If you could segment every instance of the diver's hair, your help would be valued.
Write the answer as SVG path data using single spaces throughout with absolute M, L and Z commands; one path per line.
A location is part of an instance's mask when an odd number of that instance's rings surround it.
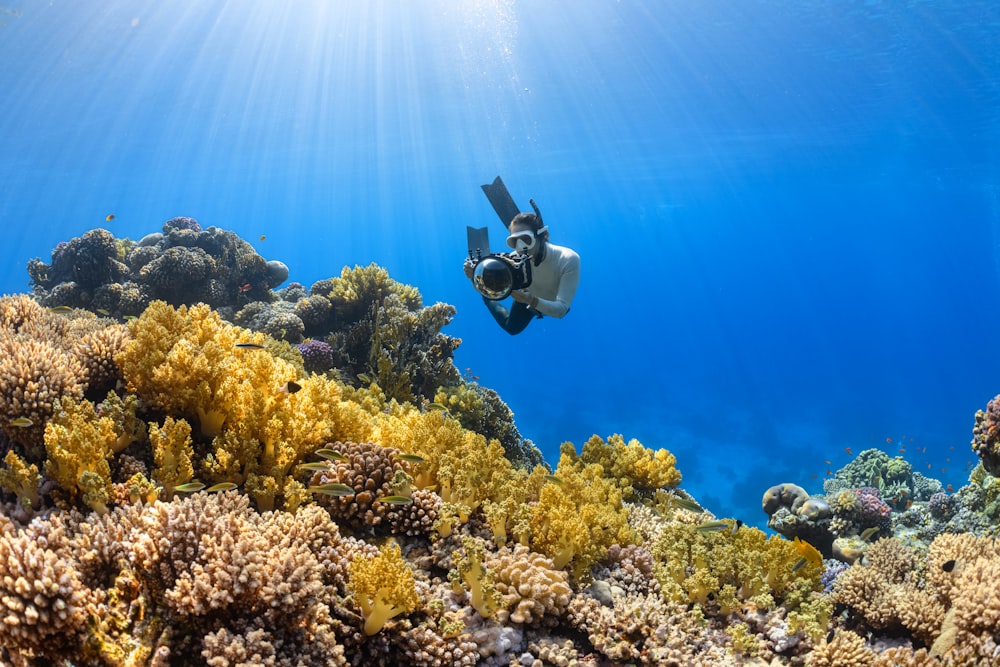
M 526 213 L 522 212 L 515 216 L 511 222 L 509 228 L 512 229 L 516 225 L 526 226 L 536 233 L 543 226 L 541 221 L 535 213 Z M 543 240 L 548 240 L 548 231 L 544 231 L 542 235 Z

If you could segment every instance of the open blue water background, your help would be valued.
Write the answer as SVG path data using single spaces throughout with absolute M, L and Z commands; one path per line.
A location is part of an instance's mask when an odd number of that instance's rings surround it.
M 616 433 L 675 452 L 687 488 L 716 513 L 761 523 L 760 496 L 770 484 L 793 481 L 819 492 L 823 475 L 873 445 L 894 454 L 902 441 L 916 468 L 959 486 L 967 476 L 974 411 L 1000 390 L 999 339 L 1000 258 L 1000 5 L 988 0 L 946 2 L 680 1 L 579 2 L 414 0 L 390 2 L 150 0 L 129 1 L 7 0 L 0 10 L 0 292 L 27 291 L 26 261 L 96 226 L 137 240 L 177 214 L 238 232 L 304 284 L 338 274 L 343 266 L 379 262 L 398 280 L 418 286 L 427 301 L 455 304 L 458 314 L 445 332 L 463 339 L 456 364 L 500 392 L 516 414 L 517 425 L 555 462 L 560 442 Z M 509 337 L 496 326 L 461 273 L 466 225 L 489 225 L 497 247 L 504 232 L 479 187 L 500 173 L 524 211 L 535 197 L 557 243 L 572 246 L 583 257 L 580 291 L 567 318 L 538 320 L 521 336 Z

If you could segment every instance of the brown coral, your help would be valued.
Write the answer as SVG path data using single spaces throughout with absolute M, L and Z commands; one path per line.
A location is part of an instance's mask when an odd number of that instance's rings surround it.
M 326 446 L 338 452 L 347 460 L 333 462 L 329 470 L 317 472 L 312 478 L 310 484 L 313 488 L 332 483 L 344 484 L 354 489 L 354 496 L 338 497 L 318 495 L 318 501 L 329 510 L 331 516 L 358 530 L 368 528 L 386 528 L 382 524 L 388 519 L 391 512 L 395 515 L 401 514 L 393 511 L 394 506 L 380 502 L 379 498 L 410 494 L 409 484 L 411 480 L 404 470 L 404 464 L 397 456 L 397 450 L 380 446 L 374 443 L 335 442 Z
M 492 574 L 493 584 L 502 597 L 504 609 L 496 615 L 502 623 L 506 618 L 516 624 L 536 624 L 546 619 L 554 620 L 563 615 L 572 597 L 572 590 L 568 583 L 568 575 L 563 571 L 557 570 L 550 559 L 521 545 L 503 549 L 487 558 L 486 569 Z
M 86 334 L 72 345 L 72 353 L 79 361 L 85 370 L 86 383 L 88 391 L 98 394 L 102 394 L 113 388 L 121 376 L 119 369 L 115 361 L 115 356 L 124 349 L 130 338 L 128 328 L 123 325 L 111 325 Z
M 877 654 L 866 646 L 864 638 L 853 632 L 847 631 L 841 631 L 835 633 L 832 639 L 815 647 L 811 653 L 809 663 L 810 667 L 871 667 Z
M 0 427 L 11 440 L 28 446 L 30 462 L 41 462 L 39 447 L 42 443 L 46 421 L 52 416 L 55 402 L 64 395 L 77 400 L 83 395 L 85 373 L 77 360 L 49 342 L 37 340 L 20 340 L 16 338 L 0 337 Z
M 0 646 L 37 658 L 56 656 L 78 648 L 82 644 L 87 616 L 86 607 L 91 600 L 79 578 L 79 573 L 67 567 L 63 558 L 69 539 L 60 520 L 52 518 L 45 522 L 36 522 L 23 529 L 15 529 L 6 521 L 0 542 Z

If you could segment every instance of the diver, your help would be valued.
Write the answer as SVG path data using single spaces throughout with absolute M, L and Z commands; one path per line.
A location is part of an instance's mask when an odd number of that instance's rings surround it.
M 509 234 L 506 241 L 515 259 L 524 261 L 528 273 L 527 286 L 509 291 L 514 302 L 509 309 L 499 300 L 483 295 L 483 300 L 499 325 L 512 336 L 523 331 L 533 318 L 545 316 L 561 318 L 568 313 L 579 283 L 580 261 L 578 254 L 571 249 L 550 243 L 548 227 L 544 225 L 540 212 L 531 200 L 535 213 L 517 213 L 507 226 Z M 474 278 L 476 263 L 473 259 L 467 259 L 464 266 L 465 274 L 476 285 Z

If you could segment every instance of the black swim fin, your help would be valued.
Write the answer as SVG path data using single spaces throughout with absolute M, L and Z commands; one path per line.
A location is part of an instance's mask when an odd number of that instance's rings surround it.
M 508 230 L 511 222 L 520 212 L 520 211 L 508 191 L 500 176 L 497 176 L 491 184 L 486 184 L 481 186 L 483 190 L 498 216 Z

